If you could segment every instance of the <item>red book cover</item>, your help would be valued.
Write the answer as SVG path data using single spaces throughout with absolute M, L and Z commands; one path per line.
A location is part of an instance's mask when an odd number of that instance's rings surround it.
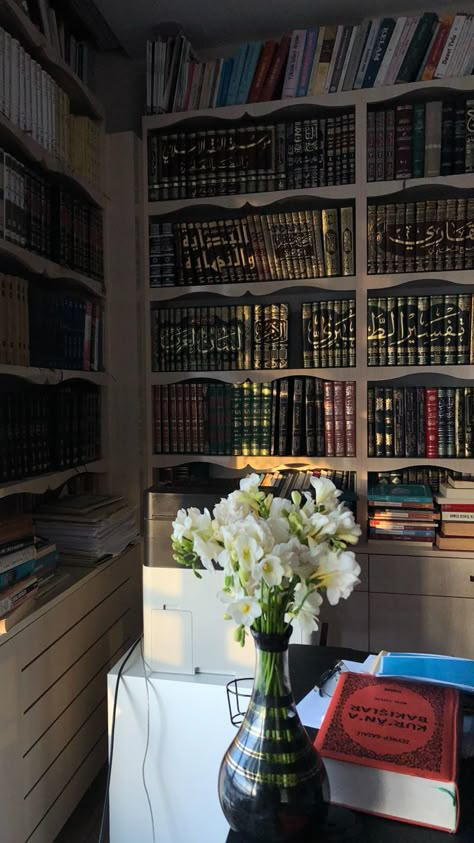
M 344 383 L 340 381 L 335 381 L 333 385 L 334 403 L 334 448 L 336 457 L 341 457 L 345 455 L 345 421 L 344 398 Z
M 334 385 L 332 381 L 325 381 L 323 384 L 323 399 L 324 421 L 325 456 L 335 456 L 335 436 L 334 413 Z
M 204 401 L 202 393 L 203 385 L 193 383 L 186 386 L 189 390 L 190 400 L 191 436 L 191 445 L 189 451 L 193 453 L 203 453 L 203 445 L 200 436 L 200 431 L 199 422 L 202 417 L 202 406 Z M 186 409 L 188 412 L 188 406 L 186 403 Z
M 458 823 L 457 750 L 459 719 L 459 696 L 457 691 L 449 687 L 350 673 L 341 674 L 322 725 L 315 740 L 316 748 L 323 758 L 329 776 L 331 801 L 366 812 L 453 831 Z
M 266 79 L 277 49 L 277 42 L 271 40 L 264 43 L 262 51 L 251 86 L 248 101 L 250 103 L 259 102 Z
M 275 53 L 273 62 L 268 72 L 259 101 L 263 102 L 272 100 L 286 64 L 291 41 L 291 36 L 284 36 L 281 40 L 279 45 Z
M 170 453 L 177 453 L 178 451 L 177 417 L 176 384 L 169 384 L 169 425 L 170 447 Z
M 153 447 L 154 453 L 162 453 L 162 434 L 161 430 L 162 426 L 161 415 L 161 385 L 157 385 L 153 387 L 153 439 L 154 437 Z
M 436 388 L 425 388 L 425 424 L 426 458 L 438 458 L 438 396 Z
M 448 15 L 440 18 L 440 24 L 429 54 L 427 58 L 423 72 L 421 77 L 421 81 L 428 81 L 433 79 L 436 70 L 439 62 L 454 19 L 454 15 Z
M 184 449 L 185 453 L 190 453 L 194 451 L 193 444 L 192 423 L 191 398 L 191 385 L 186 382 L 183 386 L 184 414 L 184 436 L 185 440 Z M 195 410 L 195 426 L 194 435 L 197 451 L 197 446 L 198 442 L 197 437 L 197 416 Z M 197 401 L 196 396 L 196 385 L 194 384 L 195 401 Z
M 168 385 L 161 385 L 161 397 L 162 419 L 162 449 L 163 453 L 170 453 L 170 437 L 169 414 L 169 389 Z
M 355 415 L 356 409 L 356 385 L 354 381 L 344 383 L 345 393 L 345 455 L 348 457 L 356 457 Z
M 183 384 L 176 384 L 176 399 L 177 421 L 177 449 L 178 453 L 184 453 L 185 449 L 185 432 L 184 430 L 185 424 L 184 401 Z
M 442 511 L 451 512 L 474 512 L 474 504 L 463 504 L 455 503 L 447 504 L 441 503 L 440 507 Z

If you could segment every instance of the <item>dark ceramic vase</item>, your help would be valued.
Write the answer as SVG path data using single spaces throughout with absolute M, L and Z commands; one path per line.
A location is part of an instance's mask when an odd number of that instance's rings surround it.
M 308 842 L 318 840 L 318 830 L 324 826 L 329 798 L 329 784 L 324 766 L 297 714 L 289 679 L 288 658 L 290 628 L 286 634 L 253 633 L 256 649 L 256 669 L 252 693 L 246 714 L 237 734 L 227 751 L 221 764 L 218 783 L 221 808 L 231 828 L 248 839 L 268 843 L 284 843 L 296 840 Z

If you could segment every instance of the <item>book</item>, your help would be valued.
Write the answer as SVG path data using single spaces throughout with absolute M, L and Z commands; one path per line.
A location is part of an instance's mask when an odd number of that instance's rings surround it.
M 456 779 L 459 699 L 457 690 L 450 688 L 347 672 L 341 674 L 321 727 L 315 741 L 315 747 L 322 756 L 329 778 L 332 802 L 369 813 L 451 831 L 456 831 L 459 818 L 458 793 Z M 436 801 L 431 797 L 435 787 L 437 794 Z
M 445 503 L 449 503 L 457 501 L 464 503 L 468 503 L 472 502 L 474 505 L 474 489 L 472 486 L 466 487 L 467 486 L 457 487 L 449 484 L 440 483 L 439 487 L 440 497 L 443 497 Z
M 459 478 L 448 476 L 447 481 L 448 487 L 452 487 L 454 489 L 464 490 L 465 489 L 470 489 L 474 490 L 474 478 L 470 479 Z
M 413 484 L 400 484 L 388 486 L 384 486 L 380 485 L 369 486 L 368 494 L 368 498 L 372 505 L 377 506 L 380 502 L 384 502 L 399 506 L 403 502 L 409 504 L 424 504 L 432 506 L 433 502 L 433 496 L 430 489 L 427 485 Z
M 0 597 L 0 617 L 5 615 L 25 600 L 37 590 L 38 586 L 38 580 L 36 576 L 32 576 L 22 580 L 20 580 L 1 592 Z
M 14 626 L 26 617 L 27 617 L 34 607 L 35 601 L 35 593 L 27 596 L 24 600 L 0 618 L 0 635 L 5 634 L 11 630 Z
M 437 533 L 435 541 L 437 547 L 442 550 L 465 551 L 474 551 L 474 536 L 452 536 L 444 535 L 441 533 Z
M 448 537 L 465 537 L 474 538 L 474 522 L 466 522 L 442 519 L 441 530 L 441 535 Z

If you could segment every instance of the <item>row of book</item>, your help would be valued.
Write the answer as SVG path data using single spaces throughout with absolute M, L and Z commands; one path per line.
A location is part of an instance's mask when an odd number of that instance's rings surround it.
M 474 387 L 427 387 L 421 386 L 397 387 L 369 386 L 367 414 L 368 457 L 383 457 L 472 458 L 474 453 Z
M 51 471 L 89 463 L 99 458 L 101 449 L 100 400 L 99 390 L 85 384 L 63 385 L 46 387 L 22 385 L 21 389 L 2 384 L 0 407 L 0 482 L 7 482 Z
M 440 516 L 439 529 L 436 536 L 436 544 L 441 550 L 474 551 L 474 478 L 471 474 L 470 479 L 456 480 L 449 478 L 447 484 L 442 485 L 435 499 L 439 508 Z
M 289 304 L 239 305 L 211 307 L 175 308 L 154 308 L 151 314 L 152 371 L 191 371 L 284 369 L 288 367 L 288 318 Z
M 415 484 L 428 485 L 433 493 L 437 493 L 440 488 L 440 483 L 446 485 L 449 477 L 454 480 L 467 479 L 474 479 L 474 475 L 462 472 L 454 471 L 453 469 L 430 466 L 412 466 L 405 469 L 398 469 L 389 471 L 377 472 L 369 472 L 369 485 L 408 484 Z
M 233 57 L 198 62 L 187 38 L 181 33 L 174 37 L 160 38 L 147 44 L 147 86 L 146 105 L 148 113 L 175 112 L 313 95 L 439 78 L 470 76 L 474 65 L 474 53 L 472 45 L 474 34 L 473 16 L 464 14 L 439 16 L 430 12 L 413 16 L 375 18 L 356 25 L 320 26 L 297 30 L 280 40 L 256 41 L 242 44 Z
M 298 456 L 355 456 L 355 382 L 334 382 L 309 377 L 285 379 L 261 384 L 246 381 L 240 384 L 220 384 L 205 382 L 153 386 L 153 436 L 155 453 L 186 453 L 255 456 L 285 455 Z
M 462 294 L 444 294 L 374 297 L 368 297 L 368 309 L 367 358 L 369 366 L 453 365 L 474 363 L 474 295 Z
M 0 274 L 0 363 L 84 371 L 98 371 L 102 364 L 102 350 L 103 312 L 100 304 L 78 294 L 57 292 L 14 276 Z
M 339 501 L 344 503 L 356 516 L 356 472 L 315 468 L 304 470 L 298 470 L 286 469 L 260 473 L 260 490 L 266 494 L 270 493 L 276 496 L 289 499 L 294 491 L 302 493 L 307 492 L 314 494 L 311 484 L 311 477 L 323 477 L 331 480 L 337 488 L 342 493 L 339 497 Z
M 453 100 L 439 100 L 416 103 L 404 103 L 396 106 L 368 110 L 367 121 L 367 181 L 379 181 L 396 179 L 427 178 L 474 172 L 474 99 L 457 98 Z
M 151 219 L 149 233 L 150 265 L 150 283 L 151 287 L 279 280 L 296 280 L 354 274 L 354 214 L 351 206 L 318 210 L 252 214 L 240 218 L 174 223 Z
M 87 42 L 79 37 L 75 27 L 71 25 L 70 20 L 62 16 L 60 8 L 56 5 L 52 5 L 48 0 L 22 0 L 21 5 L 28 16 L 43 34 L 48 42 L 81 80 L 87 83 L 90 75 L 90 64 L 92 55 Z
M 83 115 L 72 114 L 69 97 L 53 78 L 43 69 L 11 34 L 0 26 L 0 66 L 4 69 L 0 75 L 0 110 L 12 124 L 23 131 L 43 148 L 55 156 L 68 168 L 92 186 L 99 189 L 102 183 L 102 149 L 103 133 L 100 124 Z
M 397 203 L 369 203 L 368 208 L 368 274 L 374 274 L 461 270 L 474 268 L 474 199 L 450 198 Z
M 233 127 L 181 132 L 177 134 L 150 133 L 148 175 L 150 201 L 298 189 L 353 183 L 355 179 L 355 114 L 353 109 L 333 116 L 268 125 L 244 124 Z
M 355 366 L 356 362 L 355 331 L 355 299 L 339 299 L 335 300 L 323 300 L 302 304 L 303 367 L 308 368 L 347 367 Z
M 102 211 L 93 204 L 82 199 L 68 188 L 52 183 L 37 170 L 26 165 L 0 149 L 0 181 L 3 185 L 3 199 L 0 217 L 0 237 L 35 253 L 94 278 L 103 279 L 103 226 Z
M 428 485 L 420 485 L 390 484 L 383 485 L 368 486 L 368 539 L 375 541 L 403 541 L 405 545 L 418 547 L 420 543 L 433 545 L 436 533 L 436 527 L 439 516 L 435 511 L 432 491 Z

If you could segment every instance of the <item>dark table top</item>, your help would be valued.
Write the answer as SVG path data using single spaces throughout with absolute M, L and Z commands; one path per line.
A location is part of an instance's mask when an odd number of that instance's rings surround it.
M 474 758 L 461 761 L 459 782 L 461 807 L 459 828 L 457 834 L 451 835 L 445 832 L 357 813 L 337 806 L 331 806 L 327 828 L 313 843 L 450 843 L 474 843 Z M 338 660 L 344 658 L 354 661 L 364 661 L 368 653 L 344 648 L 322 647 L 302 645 L 290 645 L 290 673 L 295 699 L 299 701 L 317 684 L 319 677 Z M 250 843 L 246 837 L 231 831 L 225 843 Z M 316 735 L 316 731 L 308 729 L 309 734 Z M 300 843 L 312 843 L 312 841 L 306 840 Z

